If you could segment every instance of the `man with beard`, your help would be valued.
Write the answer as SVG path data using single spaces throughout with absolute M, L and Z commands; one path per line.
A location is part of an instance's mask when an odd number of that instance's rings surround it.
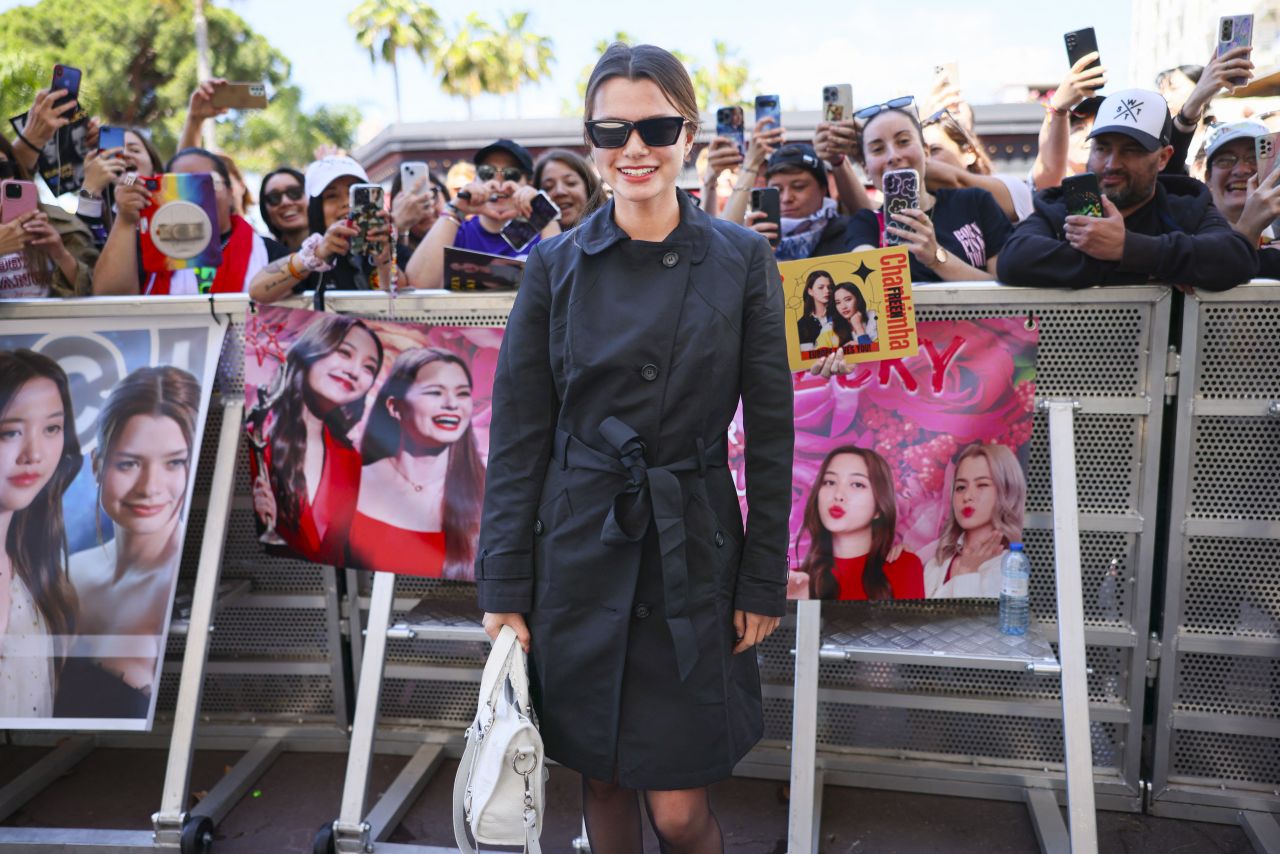
M 1088 166 L 1102 190 L 1103 216 L 1068 215 L 1062 188 L 1052 188 L 1037 195 L 1034 214 L 1019 224 L 1002 249 L 998 262 L 998 279 L 1014 284 L 1081 288 L 1096 285 L 1137 284 L 1153 281 L 1223 291 L 1252 278 L 1257 266 L 1256 250 L 1214 206 L 1208 189 L 1201 182 L 1182 176 L 1160 174 L 1174 152 L 1169 142 L 1172 123 L 1165 100 L 1153 90 L 1129 89 L 1108 96 L 1099 109 L 1092 133 Z

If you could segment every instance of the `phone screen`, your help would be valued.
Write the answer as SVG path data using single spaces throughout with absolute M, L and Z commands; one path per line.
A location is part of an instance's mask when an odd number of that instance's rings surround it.
M 1095 173 L 1084 173 L 1065 178 L 1062 183 L 1064 199 L 1068 215 L 1074 215 L 1096 217 L 1103 217 L 1104 213 L 1098 181 Z
M 123 148 L 125 144 L 124 129 L 122 128 L 109 126 L 102 126 L 100 130 L 99 139 L 99 150 L 104 151 Z
M 720 107 L 716 114 L 716 135 L 726 137 L 734 141 L 740 153 L 745 155 L 745 138 L 743 124 L 743 113 L 741 107 Z

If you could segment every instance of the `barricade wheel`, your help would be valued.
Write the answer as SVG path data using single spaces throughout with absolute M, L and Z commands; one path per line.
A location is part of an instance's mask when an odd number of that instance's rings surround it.
M 333 825 L 332 823 L 321 826 L 314 839 L 313 846 L 313 854 L 336 854 L 336 844 Z
M 209 854 L 212 849 L 214 824 L 211 818 L 207 816 L 193 816 L 188 818 L 183 827 L 180 840 L 180 849 L 183 854 Z

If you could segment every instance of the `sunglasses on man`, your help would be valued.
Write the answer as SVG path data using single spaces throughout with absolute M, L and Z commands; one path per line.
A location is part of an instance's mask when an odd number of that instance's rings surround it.
M 295 185 L 281 190 L 273 190 L 263 194 L 263 199 L 269 207 L 274 207 L 280 205 L 286 197 L 292 201 L 299 201 L 303 198 L 304 192 L 302 187 Z
M 484 164 L 476 167 L 476 178 L 482 182 L 487 182 L 492 180 L 499 174 L 499 170 L 491 164 Z M 503 180 L 518 183 L 526 174 L 520 167 L 503 167 L 500 171 Z
M 588 137 L 594 147 L 602 149 L 614 149 L 623 147 L 627 142 L 633 130 L 638 132 L 644 144 L 651 147 L 668 147 L 676 143 L 687 121 L 683 116 L 666 116 L 633 121 L 614 119 L 591 120 L 584 123 Z

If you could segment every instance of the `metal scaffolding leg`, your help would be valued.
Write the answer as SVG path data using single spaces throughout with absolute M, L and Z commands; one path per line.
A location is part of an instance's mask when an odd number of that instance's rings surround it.
M 0 789 L 0 821 L 5 820 L 32 798 L 80 761 L 93 750 L 95 741 L 92 735 L 76 735 L 64 741 L 7 785 Z
M 793 854 L 818 854 L 818 844 L 823 780 L 821 771 L 817 768 L 816 745 L 817 705 L 821 617 L 820 602 L 816 600 L 802 600 L 797 603 L 797 615 L 789 814 L 787 850 Z
M 1241 811 L 1238 816 L 1238 821 L 1248 837 L 1255 851 L 1259 854 L 1280 854 L 1280 825 L 1273 814 L 1253 811 Z
M 1047 401 L 1045 407 L 1048 411 L 1060 661 L 1065 765 L 1071 852 L 1075 854 L 1097 854 L 1097 842 L 1091 738 L 1090 734 L 1080 550 L 1079 523 L 1073 416 L 1078 404 L 1072 401 Z M 1037 832 L 1043 843 L 1050 831 L 1037 824 Z M 1032 809 L 1033 818 L 1047 817 L 1046 810 Z M 1056 809 L 1051 812 L 1060 823 L 1060 816 Z

